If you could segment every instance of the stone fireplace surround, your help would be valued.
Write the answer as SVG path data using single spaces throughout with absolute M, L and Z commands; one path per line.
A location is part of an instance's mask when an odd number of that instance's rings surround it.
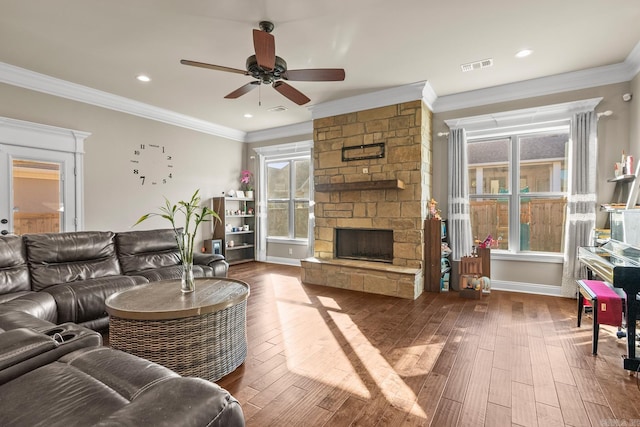
M 422 267 L 423 249 L 423 221 L 426 214 L 426 203 L 431 194 L 431 111 L 420 100 L 314 120 L 314 162 L 315 200 L 314 257 L 301 261 L 303 283 L 314 284 L 414 299 L 424 291 L 424 283 Z M 392 230 L 393 257 L 390 263 L 335 258 L 335 228 L 370 229 Z M 342 148 L 377 143 L 385 143 L 386 153 L 384 158 L 349 161 L 342 161 Z

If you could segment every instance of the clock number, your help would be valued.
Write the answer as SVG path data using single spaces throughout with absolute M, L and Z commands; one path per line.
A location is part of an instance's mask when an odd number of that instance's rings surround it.
M 172 156 L 166 156 L 166 160 L 172 160 Z
M 171 172 L 168 176 L 168 178 L 173 178 L 172 174 Z
M 139 170 L 138 169 L 134 169 L 133 172 L 134 175 L 138 175 L 139 174 Z
M 160 147 L 162 148 L 162 152 L 164 155 L 165 151 L 165 147 L 164 146 Z
M 166 184 L 167 182 L 166 178 L 165 180 L 164 178 L 162 181 L 163 184 Z
M 141 154 L 139 150 L 134 150 L 134 155 L 140 155 Z
M 145 176 L 140 176 L 141 181 L 142 179 L 141 185 L 144 185 L 145 181 Z

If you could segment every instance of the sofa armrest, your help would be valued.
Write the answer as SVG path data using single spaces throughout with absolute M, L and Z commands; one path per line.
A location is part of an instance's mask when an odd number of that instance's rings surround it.
M 214 271 L 214 277 L 227 277 L 228 265 L 223 255 L 217 254 L 206 254 L 195 252 L 194 255 L 194 264 L 199 265 L 205 265 L 211 267 Z
M 201 265 L 211 265 L 218 261 L 224 261 L 225 257 L 220 254 L 207 254 L 196 252 L 194 252 L 194 263 Z
M 4 370 L 24 361 L 43 353 L 50 351 L 56 348 L 56 342 L 48 336 L 38 332 L 25 328 L 11 330 L 0 334 L 0 371 Z
M 81 348 L 101 346 L 102 338 L 99 333 L 72 323 L 65 324 L 56 325 L 40 331 L 24 328 L 15 329 L 0 333 L 0 384 L 3 384 L 26 373 L 55 360 L 66 354 Z

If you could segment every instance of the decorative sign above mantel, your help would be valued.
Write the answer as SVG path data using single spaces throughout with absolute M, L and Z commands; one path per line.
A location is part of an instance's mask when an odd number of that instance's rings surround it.
M 360 160 L 385 158 L 385 143 L 373 143 L 371 144 L 365 144 L 357 146 L 343 147 L 342 150 L 342 162 Z

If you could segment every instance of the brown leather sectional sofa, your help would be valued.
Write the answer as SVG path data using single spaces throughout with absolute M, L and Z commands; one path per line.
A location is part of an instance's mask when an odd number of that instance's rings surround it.
M 156 280 L 180 278 L 181 268 L 173 229 L 116 233 L 96 231 L 16 236 L 0 236 L 0 425 L 15 426 L 57 425 L 136 426 L 142 425 L 169 426 L 244 426 L 244 418 L 239 404 L 227 391 L 208 381 L 196 378 L 185 378 L 166 368 L 135 356 L 102 346 L 102 337 L 97 331 L 109 325 L 104 302 L 111 293 Z M 228 265 L 221 255 L 195 254 L 194 276 L 199 277 L 226 277 Z
M 0 236 L 0 314 L 8 310 L 26 312 L 38 318 L 54 323 L 72 322 L 96 330 L 104 328 L 109 324 L 104 302 L 108 296 L 118 291 L 155 281 L 180 278 L 182 272 L 177 244 L 172 229 L 123 232 L 119 233 L 95 231 Z M 226 277 L 228 266 L 222 255 L 195 253 L 194 258 L 194 276 L 199 277 Z

